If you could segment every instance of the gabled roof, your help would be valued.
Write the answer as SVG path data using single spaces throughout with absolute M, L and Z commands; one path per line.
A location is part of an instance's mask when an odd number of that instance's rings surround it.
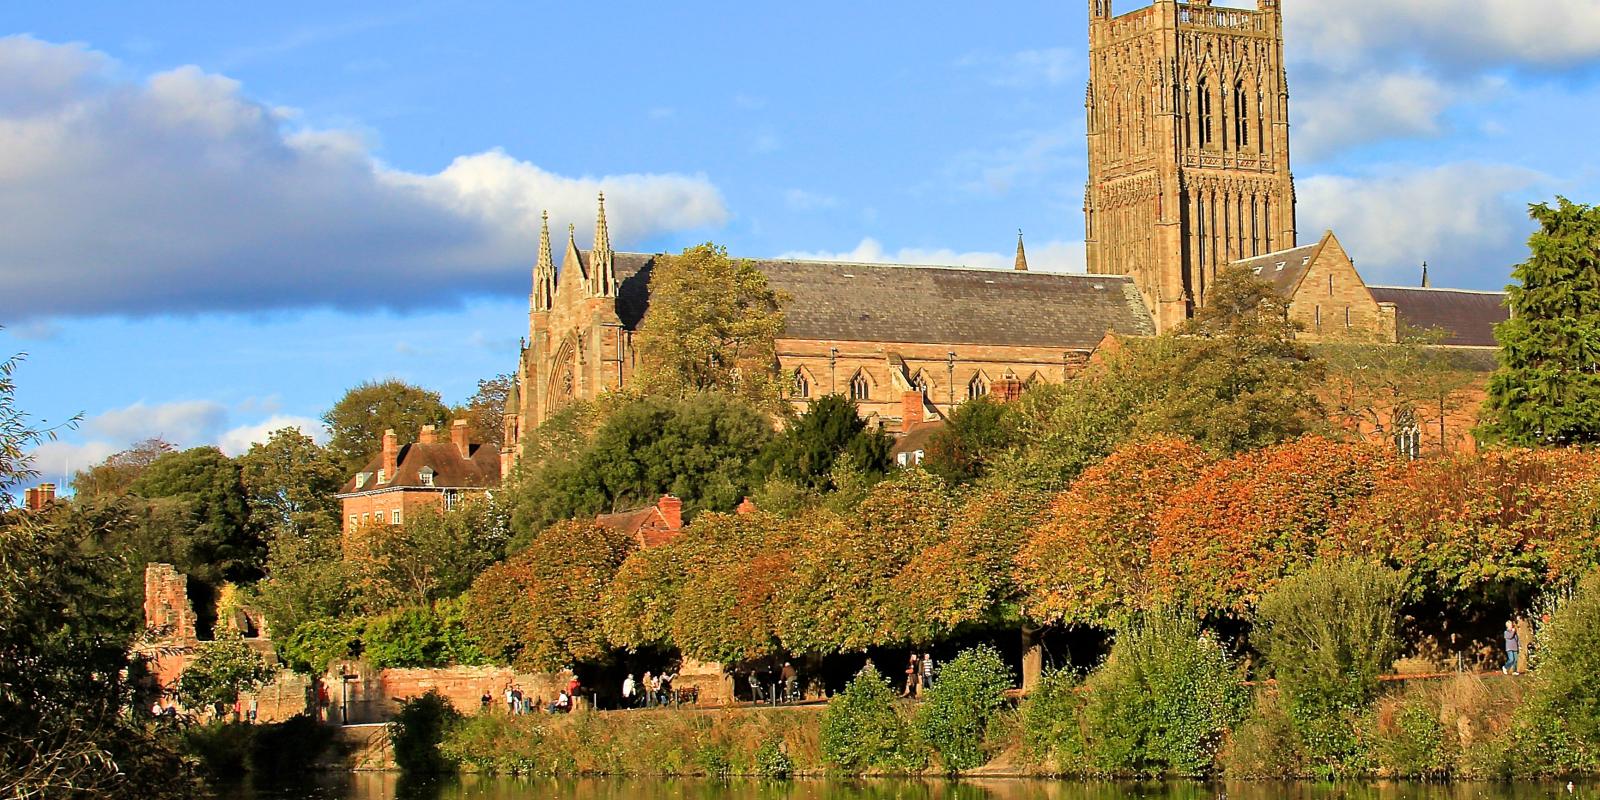
M 1130 277 L 967 268 L 784 260 L 755 260 L 755 264 L 768 278 L 770 287 L 789 296 L 784 338 L 905 343 L 927 343 L 1042 347 L 1090 351 L 1109 333 L 1138 336 L 1154 335 L 1154 323 Z M 619 283 L 616 311 L 623 326 L 636 330 L 649 307 L 648 281 L 655 255 L 615 252 L 614 265 Z
M 1435 344 L 1462 347 L 1495 347 L 1494 326 L 1509 319 L 1510 313 L 1505 304 L 1505 293 L 1431 288 L 1370 286 L 1369 290 L 1377 302 L 1395 304 L 1401 335 L 1433 332 L 1442 338 Z
M 396 474 L 387 483 L 379 484 L 376 480 L 377 473 L 383 466 L 381 452 L 373 457 L 360 471 L 367 476 L 364 484 L 357 488 L 356 475 L 347 480 L 339 490 L 340 495 L 395 489 L 488 489 L 498 484 L 501 476 L 499 449 L 491 445 L 475 444 L 469 446 L 470 457 L 463 457 L 454 443 L 446 441 L 425 444 L 413 443 L 402 446 L 398 453 Z M 421 471 L 426 466 L 434 471 L 433 485 L 429 486 L 421 479 Z
M 640 546 L 646 548 L 658 546 L 672 540 L 681 532 L 681 528 L 672 527 L 658 504 L 610 514 L 596 515 L 596 523 L 614 529 L 635 539 Z
M 1285 297 L 1291 297 L 1323 246 L 1325 239 L 1316 243 L 1232 262 L 1249 268 L 1260 278 L 1273 285 L 1276 290 Z

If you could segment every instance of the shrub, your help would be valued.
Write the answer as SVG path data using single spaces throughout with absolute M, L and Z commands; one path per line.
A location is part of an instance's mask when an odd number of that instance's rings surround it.
M 988 646 L 981 646 L 964 651 L 940 669 L 934 686 L 927 694 L 915 718 L 916 731 L 921 741 L 938 754 L 945 770 L 957 772 L 981 766 L 986 760 L 983 745 L 990 720 L 1006 705 L 1005 693 L 1012 685 L 1011 673 L 996 650 Z
M 848 684 L 845 691 L 830 701 L 821 722 L 821 743 L 824 760 L 833 768 L 851 774 L 858 774 L 873 770 L 906 770 L 920 767 L 920 755 L 912 745 L 910 728 L 895 707 L 895 696 L 887 681 L 874 669 L 869 666 Z
M 309 714 L 299 714 L 281 723 L 254 726 L 254 735 L 249 754 L 249 768 L 257 778 L 272 778 L 280 780 L 292 776 L 303 776 L 308 767 L 317 761 L 332 744 L 335 736 L 333 727 L 320 723 Z
M 1282 779 L 1300 777 L 1304 772 L 1304 758 L 1294 726 L 1283 706 L 1279 693 L 1269 689 L 1258 693 L 1251 715 L 1235 728 L 1226 749 L 1219 760 L 1226 775 L 1231 779 Z
M 1270 664 L 1287 711 L 1314 770 L 1327 776 L 1358 771 L 1365 751 L 1355 734 L 1355 723 L 1377 695 L 1379 677 L 1397 655 L 1396 610 L 1402 595 L 1401 575 L 1386 568 L 1355 562 L 1319 563 L 1304 573 L 1287 580 L 1262 600 L 1256 630 L 1257 643 Z
M 213 782 L 234 782 L 244 779 L 252 745 L 253 729 L 248 724 L 218 721 L 210 723 L 187 726 L 182 730 L 181 748 L 185 754 L 197 760 L 205 776 Z
M 460 602 L 444 601 L 435 606 L 403 609 L 371 619 L 366 625 L 364 637 L 365 655 L 375 669 L 394 667 L 435 668 L 459 664 L 472 665 L 486 663 L 484 655 L 468 636 L 462 621 Z
M 755 753 L 755 771 L 758 776 L 770 780 L 783 780 L 789 778 L 794 770 L 794 763 L 787 752 L 785 742 L 780 738 L 768 738 Z
M 388 727 L 396 764 L 405 773 L 418 775 L 441 774 L 455 771 L 457 764 L 440 750 L 440 746 L 450 728 L 463 719 L 451 702 L 436 690 L 431 690 L 423 696 L 404 700 Z
M 1564 724 L 1578 740 L 1594 746 L 1600 746 L 1600 571 L 1583 580 L 1572 598 L 1555 611 L 1541 633 L 1540 664 L 1537 674 L 1538 681 L 1533 701 Z
M 200 643 L 197 655 L 184 671 L 178 682 L 177 695 L 187 707 L 220 709 L 232 707 L 241 692 L 250 691 L 271 680 L 278 669 L 267 664 L 263 657 L 240 638 L 220 638 L 214 641 Z
M 1437 705 L 1419 691 L 1405 695 L 1388 713 L 1378 710 L 1370 715 L 1369 735 L 1372 740 L 1379 767 L 1389 777 L 1430 780 L 1447 779 L 1454 770 L 1456 741 L 1445 731 Z
M 1105 664 L 1086 681 L 1087 698 L 1083 714 L 1090 763 L 1100 771 L 1111 774 L 1148 776 L 1162 773 L 1196 777 L 1210 773 L 1226 730 L 1242 716 L 1247 698 L 1239 682 L 1240 672 L 1222 646 L 1192 618 L 1175 612 L 1157 612 L 1135 619 L 1121 631 Z
M 1044 675 L 1040 682 L 1021 705 L 1021 721 L 1024 751 L 1031 760 L 1049 765 L 1058 774 L 1078 774 L 1087 772 L 1086 744 L 1080 719 L 1085 697 L 1078 690 L 1080 683 L 1076 675 L 1068 671 L 1056 671 Z

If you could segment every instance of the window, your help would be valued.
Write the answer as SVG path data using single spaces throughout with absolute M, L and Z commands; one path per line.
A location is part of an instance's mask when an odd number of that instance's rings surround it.
M 900 453 L 897 458 L 897 462 L 900 467 L 905 467 L 909 466 L 911 453 Z
M 1334 276 L 1329 274 L 1328 279 L 1328 290 L 1330 297 L 1334 295 Z
M 383 484 L 387 482 L 386 477 L 386 470 L 380 469 L 377 473 L 377 484 Z
M 932 387 L 931 382 L 926 372 L 922 372 L 917 375 L 914 384 L 914 389 L 923 395 L 925 399 L 929 397 L 931 392 Z
M 794 372 L 792 378 L 792 385 L 794 396 L 798 398 L 809 398 L 810 394 L 810 384 L 803 370 L 797 368 Z
M 1321 314 L 1320 305 L 1314 306 L 1314 324 L 1316 329 L 1320 331 L 1322 324 L 1322 316 Z
M 427 487 L 434 487 L 436 472 L 430 466 L 424 466 L 419 471 L 419 476 L 422 486 Z
M 918 450 L 913 453 L 913 460 L 916 465 L 921 465 L 924 460 L 925 451 L 921 450 Z
M 350 529 L 353 530 L 357 528 L 359 523 L 359 519 L 357 515 L 350 515 L 348 519 L 348 524 Z
M 444 506 L 447 511 L 454 508 L 456 499 L 456 492 L 446 491 L 444 494 Z
M 362 472 L 355 475 L 355 489 L 361 489 L 364 487 L 369 476 L 369 473 Z
M 969 382 L 967 396 L 969 400 L 974 400 L 986 396 L 989 391 L 988 383 L 985 377 L 980 373 L 973 376 Z
M 1199 83 L 1197 89 L 1198 120 L 1199 126 L 1199 146 L 1208 147 L 1212 145 L 1214 136 L 1213 129 L 1213 114 L 1212 97 L 1207 79 L 1202 78 Z
M 1421 430 L 1413 412 L 1409 410 L 1404 410 L 1396 414 L 1394 443 L 1397 450 L 1404 458 L 1415 460 L 1421 457 Z
M 1347 330 L 1352 327 L 1351 314 L 1351 306 L 1346 306 L 1344 313 L 1344 322 Z
M 1235 114 L 1235 138 L 1236 146 L 1240 149 L 1247 148 L 1250 144 L 1250 99 L 1246 91 L 1245 83 L 1241 80 L 1236 84 L 1234 96 Z
M 870 399 L 871 385 L 870 381 L 864 370 L 856 372 L 851 381 L 850 387 L 852 400 L 863 401 Z
M 371 517 L 371 513 L 363 513 L 361 516 L 361 524 L 366 525 L 370 523 Z
M 400 509 L 393 509 L 391 515 L 391 524 L 396 525 L 400 525 L 402 522 L 402 513 Z

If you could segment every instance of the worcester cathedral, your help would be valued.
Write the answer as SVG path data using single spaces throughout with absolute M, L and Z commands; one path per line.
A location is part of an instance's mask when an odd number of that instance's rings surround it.
M 1174 328 L 1206 304 L 1208 288 L 1221 268 L 1242 264 L 1282 291 L 1307 340 L 1395 341 L 1409 332 L 1428 331 L 1442 347 L 1492 350 L 1492 326 L 1506 317 L 1501 294 L 1430 288 L 1425 268 L 1420 287 L 1368 286 L 1333 232 L 1302 240 L 1297 231 L 1280 0 L 1258 0 L 1254 10 L 1213 7 L 1210 0 L 1164 1 L 1116 16 L 1110 0 L 1090 0 L 1089 42 L 1090 79 L 1086 94 L 1088 174 L 1084 205 L 1088 275 L 1030 271 L 1020 237 L 1013 270 L 756 259 L 772 288 L 788 296 L 785 330 L 777 343 L 778 369 L 797 409 L 829 393 L 855 398 L 863 414 L 898 430 L 941 417 L 971 397 L 1019 392 L 1030 384 L 1068 380 L 1109 336 L 1151 336 Z M 612 251 L 602 196 L 591 249 L 579 249 L 570 225 L 557 269 L 548 223 L 543 226 L 533 279 L 529 327 L 506 420 L 507 468 L 522 435 L 565 404 L 627 387 L 638 363 L 633 340 L 649 310 L 652 255 Z

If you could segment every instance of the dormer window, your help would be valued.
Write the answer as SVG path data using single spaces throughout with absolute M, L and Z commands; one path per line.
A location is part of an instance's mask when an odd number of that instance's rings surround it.
M 1275 271 L 1282 271 L 1286 266 L 1286 262 L 1281 261 L 1276 264 Z
M 387 482 L 387 477 L 385 469 L 380 469 L 377 473 L 377 483 L 381 485 Z
M 355 475 L 355 489 L 363 489 L 371 473 L 362 472 Z
M 422 486 L 427 487 L 434 487 L 435 472 L 431 467 L 425 466 L 419 470 L 419 476 Z

